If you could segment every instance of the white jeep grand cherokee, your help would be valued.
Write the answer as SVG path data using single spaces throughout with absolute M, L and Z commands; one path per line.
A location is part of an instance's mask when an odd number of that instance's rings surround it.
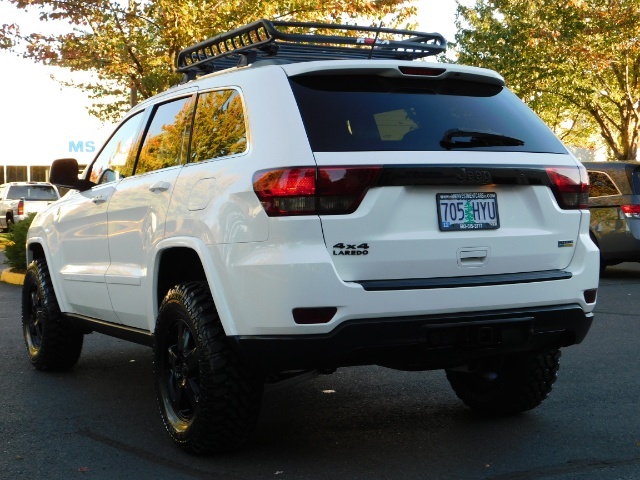
M 584 169 L 537 116 L 505 87 L 503 78 L 493 71 L 449 64 L 410 61 L 445 49 L 441 35 L 384 29 L 260 21 L 185 49 L 179 56 L 178 69 L 185 73 L 185 82 L 133 108 L 80 177 L 75 159 L 56 160 L 51 169 L 51 183 L 75 189 L 33 221 L 27 243 L 29 266 L 23 293 L 23 327 L 29 358 L 36 369 L 69 369 L 78 361 L 84 334 L 94 331 L 153 346 L 155 384 L 162 418 L 171 438 L 190 452 L 209 453 L 241 445 L 257 422 L 263 386 L 308 371 L 330 372 L 339 367 L 375 364 L 403 370 L 444 369 L 457 396 L 474 410 L 511 415 L 538 406 L 551 390 L 559 366 L 560 348 L 582 342 L 591 325 L 598 281 L 599 253 L 589 236 L 588 180 Z M 317 27 L 347 30 L 351 37 L 318 34 Z

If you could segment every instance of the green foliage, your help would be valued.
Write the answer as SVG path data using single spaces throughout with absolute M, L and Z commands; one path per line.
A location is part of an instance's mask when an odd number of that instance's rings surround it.
M 640 2 L 636 0 L 569 0 L 562 2 L 547 2 L 543 0 L 477 0 L 474 6 L 458 5 L 457 16 L 458 33 L 456 39 L 460 62 L 495 69 L 504 76 L 509 86 L 535 110 L 566 142 L 581 146 L 590 146 L 594 134 L 599 134 L 616 159 L 636 159 L 640 138 L 640 42 L 637 37 L 640 30 Z
M 7 260 L 6 263 L 16 272 L 26 272 L 26 243 L 28 230 L 36 214 L 32 213 L 21 221 L 12 225 L 6 235 L 7 243 L 6 243 L 4 252 Z
M 386 26 L 398 26 L 415 15 L 417 8 L 404 0 L 195 0 L 188 2 L 169 0 L 119 2 L 111 0 L 69 0 L 62 2 L 55 0 L 8 0 L 20 9 L 39 10 L 41 21 L 60 20 L 70 23 L 70 32 L 61 35 L 23 34 L 17 29 L 11 30 L 7 27 L 0 36 L 0 47 L 13 45 L 14 50 L 23 51 L 25 56 L 38 62 L 94 73 L 95 81 L 74 85 L 86 91 L 95 102 L 90 112 L 104 120 L 118 120 L 128 106 L 127 96 L 131 87 L 135 89 L 140 100 L 147 98 L 178 82 L 181 76 L 175 73 L 175 62 L 180 49 L 259 19 L 310 21 L 377 23 L 384 17 Z

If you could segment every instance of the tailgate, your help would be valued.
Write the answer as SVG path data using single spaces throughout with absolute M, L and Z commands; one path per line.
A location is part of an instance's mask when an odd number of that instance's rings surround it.
M 394 165 L 388 161 L 399 154 L 371 152 L 364 154 L 352 152 L 348 155 L 336 153 L 316 153 L 318 166 L 365 161 L 384 165 L 376 182 L 369 190 L 357 210 L 350 215 L 320 215 L 326 246 L 341 279 L 348 281 L 399 279 L 422 279 L 562 270 L 570 263 L 577 239 L 582 213 L 579 209 L 561 209 L 553 192 L 547 166 L 578 171 L 575 161 L 568 155 L 536 154 L 529 157 L 538 164 L 512 163 L 513 155 L 503 153 L 469 152 L 429 152 L 429 163 L 424 162 L 425 155 L 415 152 L 398 152 L 404 162 Z

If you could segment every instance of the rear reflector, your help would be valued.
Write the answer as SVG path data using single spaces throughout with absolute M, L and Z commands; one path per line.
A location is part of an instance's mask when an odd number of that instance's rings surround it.
M 640 218 L 640 205 L 623 205 L 622 204 L 621 209 L 624 214 L 626 218 Z
M 575 167 L 571 166 L 561 167 L 547 167 L 546 170 L 551 182 L 551 189 L 560 208 L 565 209 L 588 209 L 589 187 L 588 176 L 585 168 L 581 165 Z
M 376 183 L 381 167 L 326 167 L 312 168 L 306 167 L 265 170 L 257 172 L 253 176 L 254 190 L 266 212 L 270 216 L 321 215 L 336 215 L 352 213 L 358 208 L 368 189 Z
M 597 294 L 597 289 L 590 289 L 584 291 L 584 298 L 586 303 L 591 304 L 595 303 L 596 302 Z
M 324 324 L 329 322 L 333 318 L 337 311 L 337 307 L 321 307 L 317 308 L 294 308 L 292 311 L 295 323 L 300 324 Z

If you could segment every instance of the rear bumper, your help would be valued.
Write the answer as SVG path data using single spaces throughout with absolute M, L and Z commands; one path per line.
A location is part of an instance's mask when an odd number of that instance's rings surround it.
M 229 338 L 249 363 L 269 371 L 278 371 L 292 369 L 327 369 L 345 366 L 378 364 L 395 368 L 420 370 L 448 368 L 495 355 L 562 347 L 580 343 L 585 338 L 593 319 L 593 314 L 584 312 L 578 304 L 525 309 L 475 312 L 465 314 L 363 319 L 344 322 L 328 333 L 311 335 L 236 336 Z

